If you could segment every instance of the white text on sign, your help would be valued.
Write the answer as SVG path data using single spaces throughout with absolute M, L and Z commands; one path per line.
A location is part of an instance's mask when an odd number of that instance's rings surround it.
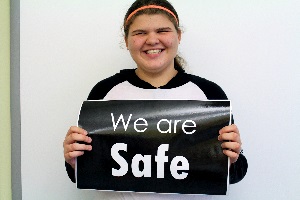
M 151 177 L 151 163 L 152 155 L 146 155 L 136 154 L 132 159 L 131 166 L 133 175 L 136 177 Z M 111 151 L 111 155 L 114 160 L 120 165 L 119 169 L 112 168 L 112 176 L 123 176 L 127 174 L 128 170 L 128 163 L 119 153 L 120 150 L 127 152 L 127 144 L 121 143 L 117 143 L 112 146 Z M 172 159 L 170 166 L 170 171 L 172 175 L 175 179 L 184 179 L 188 176 L 188 172 L 183 172 L 179 173 L 178 171 L 185 171 L 189 170 L 189 162 L 185 157 L 181 156 L 177 156 Z M 164 178 L 164 167 L 166 162 L 168 162 L 168 156 L 165 155 L 165 152 L 169 150 L 169 144 L 161 144 L 157 150 L 157 154 L 155 157 L 155 161 L 157 164 L 157 178 Z M 144 169 L 140 170 L 139 166 L 140 162 L 143 162 Z
M 177 120 L 161 119 L 157 124 L 157 130 L 161 133 L 176 133 L 176 130 L 178 125 L 181 120 Z M 132 115 L 133 114 L 130 114 L 127 120 L 127 122 L 125 122 L 123 115 L 123 114 L 120 115 L 117 121 L 118 122 L 115 122 L 115 118 L 113 113 L 111 113 L 112 120 L 114 131 L 116 130 L 120 121 L 122 121 L 124 130 L 127 131 Z M 133 126 L 136 132 L 145 132 L 147 129 L 148 123 L 146 119 L 142 118 L 139 118 L 135 120 Z M 186 134 L 191 134 L 195 133 L 196 130 L 195 129 L 188 131 L 187 132 L 186 128 L 196 128 L 196 123 L 192 120 L 185 120 L 181 125 L 181 127 L 182 131 Z M 161 126 L 165 125 L 166 123 L 168 128 L 166 130 L 162 130 Z M 172 130 L 173 127 L 173 131 Z

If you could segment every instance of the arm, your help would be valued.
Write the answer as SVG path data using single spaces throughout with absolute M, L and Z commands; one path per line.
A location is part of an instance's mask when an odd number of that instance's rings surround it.
M 75 182 L 75 166 L 76 158 L 84 154 L 84 151 L 91 151 L 92 147 L 89 143 L 91 143 L 92 139 L 91 138 L 87 136 L 87 131 L 79 127 L 71 126 L 66 135 L 65 139 L 63 143 L 64 151 L 65 164 L 68 175 L 72 182 Z M 83 142 L 88 143 L 88 144 L 81 144 L 77 142 Z
M 230 183 L 233 184 L 238 182 L 243 179 L 246 174 L 248 166 L 247 160 L 246 160 L 245 156 L 241 154 L 241 148 L 242 144 L 239 131 L 236 125 L 232 124 L 233 125 L 226 126 L 219 131 L 220 136 L 219 134 L 218 141 L 223 141 L 222 145 L 221 145 L 223 149 L 223 153 L 229 157 L 230 159 L 231 164 L 230 169 Z
M 229 181 L 230 184 L 234 184 L 242 180 L 246 174 L 247 173 L 248 165 L 246 157 L 242 154 L 240 154 L 238 160 L 234 163 L 232 163 L 229 170 L 230 174 Z

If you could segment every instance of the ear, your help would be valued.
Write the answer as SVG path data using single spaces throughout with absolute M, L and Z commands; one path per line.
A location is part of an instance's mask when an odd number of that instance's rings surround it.
M 182 31 L 179 29 L 177 32 L 178 36 L 179 44 L 181 40 Z
M 127 36 L 124 36 L 124 40 L 126 45 L 127 50 L 128 48 L 128 41 L 126 37 Z

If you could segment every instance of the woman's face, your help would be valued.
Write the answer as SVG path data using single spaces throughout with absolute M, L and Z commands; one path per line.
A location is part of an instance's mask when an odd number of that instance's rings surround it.
M 127 39 L 125 37 L 126 45 L 133 59 L 136 63 L 138 67 L 138 70 L 142 70 L 146 73 L 159 73 L 165 71 L 169 71 L 166 69 L 174 68 L 174 59 L 177 53 L 178 47 L 181 37 L 181 33 L 177 32 L 173 24 L 166 15 L 162 14 L 148 15 L 144 14 L 136 17 L 131 25 L 129 29 L 129 33 Z

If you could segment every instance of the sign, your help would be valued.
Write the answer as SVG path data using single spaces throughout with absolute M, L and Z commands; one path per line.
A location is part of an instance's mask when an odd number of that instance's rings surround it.
M 93 189 L 109 191 L 123 191 L 146 192 L 219 195 L 226 194 L 228 183 L 228 174 L 229 158 L 222 153 L 221 143 L 217 138 L 221 128 L 230 124 L 231 116 L 230 101 L 206 101 L 184 100 L 118 100 L 113 101 L 87 101 L 83 102 L 79 117 L 78 125 L 87 131 L 92 139 L 93 150 L 77 158 L 76 169 L 77 187 L 81 189 Z

